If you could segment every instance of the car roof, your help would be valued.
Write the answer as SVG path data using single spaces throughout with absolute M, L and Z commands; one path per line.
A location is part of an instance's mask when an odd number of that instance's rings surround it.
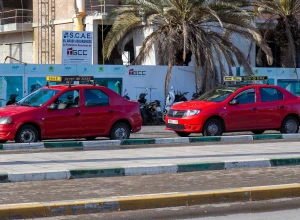
M 279 87 L 275 85 L 261 84 L 232 84 L 230 85 L 224 85 L 220 87 L 224 87 L 226 88 L 231 87 L 240 88 L 247 87 L 271 87 L 269 88 Z
M 71 87 L 72 88 L 92 88 L 90 87 L 99 88 L 106 88 L 108 87 L 94 85 L 86 84 L 70 84 L 72 85 L 66 84 L 62 84 L 58 85 L 52 85 L 42 87 L 44 88 L 49 88 L 54 89 L 63 90 L 67 89 Z

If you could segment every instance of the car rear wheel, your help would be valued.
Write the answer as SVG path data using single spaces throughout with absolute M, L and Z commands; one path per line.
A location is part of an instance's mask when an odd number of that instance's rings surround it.
M 112 127 L 110 134 L 110 139 L 113 140 L 121 140 L 128 139 L 130 136 L 130 129 L 128 125 L 125 123 L 121 122 L 116 124 Z
M 202 136 L 221 136 L 223 133 L 223 126 L 222 122 L 219 119 L 213 118 L 211 119 L 210 119 L 205 123 L 202 134 L 204 135 Z
M 176 134 L 181 137 L 187 137 L 191 134 L 190 133 L 186 132 L 180 132 L 176 131 Z
M 28 143 L 37 142 L 39 138 L 39 134 L 36 128 L 30 125 L 22 125 L 17 132 L 16 136 L 15 137 L 15 142 L 20 143 Z
M 89 140 L 94 140 L 98 137 L 93 136 L 91 137 L 87 137 L 84 139 Z
M 255 130 L 250 132 L 254 133 L 252 134 L 260 134 L 264 133 L 265 130 Z
M 285 133 L 289 134 L 294 133 L 298 133 L 299 131 L 299 121 L 296 117 L 290 116 L 289 116 L 283 121 L 280 131 L 281 133 Z

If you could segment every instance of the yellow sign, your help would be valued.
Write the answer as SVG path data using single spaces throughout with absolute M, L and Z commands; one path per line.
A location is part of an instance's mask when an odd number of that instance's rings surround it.
M 53 82 L 61 82 L 62 81 L 62 77 L 58 76 L 46 76 L 46 81 Z
M 225 76 L 224 79 L 224 81 L 240 81 L 243 79 L 241 77 L 231 76 Z

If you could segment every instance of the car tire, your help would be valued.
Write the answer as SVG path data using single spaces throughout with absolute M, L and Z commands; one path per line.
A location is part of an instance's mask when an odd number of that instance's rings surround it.
M 298 133 L 299 131 L 299 120 L 297 118 L 292 116 L 287 116 L 289 117 L 285 118 L 281 126 L 280 132 L 283 133 L 290 134 L 294 133 Z
M 116 124 L 112 127 L 110 134 L 110 139 L 113 140 L 120 140 L 129 139 L 130 135 L 130 129 L 129 127 L 126 123 L 120 122 Z
M 250 132 L 254 133 L 252 134 L 261 134 L 265 132 L 265 130 L 255 130 Z
M 90 136 L 92 137 L 86 137 L 85 139 L 89 141 L 94 140 L 98 137 L 94 136 Z
M 181 132 L 175 131 L 176 134 L 181 137 L 187 137 L 192 133 L 185 132 Z
M 209 119 L 205 124 L 202 132 L 203 136 L 220 136 L 222 135 L 224 130 L 223 125 L 223 124 L 219 119 L 213 118 L 211 119 Z
M 39 133 L 35 127 L 30 125 L 22 125 L 18 130 L 15 137 L 15 142 L 20 143 L 28 143 L 37 142 L 39 139 Z

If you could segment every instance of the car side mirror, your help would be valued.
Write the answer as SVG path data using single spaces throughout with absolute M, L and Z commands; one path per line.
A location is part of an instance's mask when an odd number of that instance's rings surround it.
M 58 108 L 58 104 L 52 103 L 51 105 L 47 106 L 47 109 L 52 110 L 56 110 Z
M 232 105 L 237 105 L 238 103 L 238 99 L 234 99 L 230 101 L 229 104 Z

